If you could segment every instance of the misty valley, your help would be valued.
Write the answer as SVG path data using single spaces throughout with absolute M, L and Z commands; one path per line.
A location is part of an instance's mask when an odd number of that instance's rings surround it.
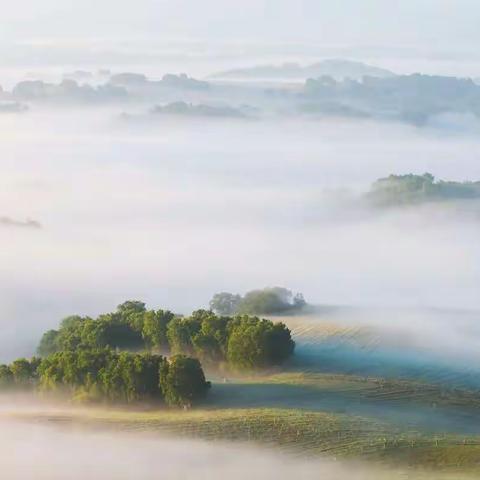
M 474 480 L 480 472 L 480 60 L 473 41 L 458 43 L 466 33 L 477 38 L 476 5 L 418 2 L 300 2 L 244 0 L 241 8 L 214 0 L 201 5 L 190 0 L 101 4 L 47 0 L 39 7 L 27 0 L 2 8 L 0 93 L 0 478 L 7 480 L 191 480 L 289 479 L 368 480 Z
M 38 79 L 23 80 L 12 86 L 11 90 L 0 89 L 0 113 L 24 113 L 30 109 L 48 105 L 69 105 L 96 106 L 115 105 L 129 109 L 143 105 L 150 107 L 142 120 L 152 122 L 161 115 L 179 118 L 224 118 L 260 120 L 275 117 L 320 119 L 333 118 L 405 123 L 419 127 L 442 128 L 454 128 L 455 123 L 460 123 L 460 130 L 473 129 L 478 132 L 480 109 L 480 85 L 472 79 L 417 74 L 401 75 L 359 62 L 330 59 L 305 67 L 295 64 L 262 67 L 213 74 L 206 80 L 199 80 L 184 73 L 178 74 L 166 73 L 159 79 L 150 79 L 145 74 L 129 72 L 113 73 L 107 69 L 101 69 L 96 72 L 80 71 L 65 74 L 54 83 Z M 126 112 L 124 119 L 136 119 Z

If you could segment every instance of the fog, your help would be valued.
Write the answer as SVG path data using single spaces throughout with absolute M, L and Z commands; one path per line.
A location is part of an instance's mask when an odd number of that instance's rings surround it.
M 133 4 L 119 5 L 111 0 L 71 2 L 67 5 L 59 0 L 46 0 L 40 3 L 29 0 L 20 0 L 14 3 L 1 0 L 2 14 L 0 34 L 2 61 L 2 86 L 9 79 L 31 72 L 45 72 L 45 67 L 50 68 L 50 73 L 74 69 L 118 66 L 143 69 L 149 73 L 185 70 L 194 75 L 207 75 L 213 71 L 254 64 L 289 61 L 315 61 L 329 57 L 347 57 L 380 63 L 385 67 L 404 73 L 421 72 L 466 76 L 479 76 L 480 59 L 476 48 L 479 38 L 477 23 L 479 5 L 473 0 L 412 0 L 390 3 L 379 0 L 320 2 L 313 0 L 294 2 L 286 0 L 250 0 L 243 2 L 241 8 L 232 1 L 209 0 L 200 4 L 187 0 L 142 0 Z
M 178 119 L 165 118 L 150 125 L 130 125 L 120 120 L 120 108 L 37 107 L 26 114 L 0 116 L 1 159 L 0 164 L 0 217 L 10 220 L 0 222 L 0 285 L 2 289 L 0 356 L 3 360 L 31 353 L 42 331 L 56 326 L 62 317 L 73 313 L 94 315 L 111 309 L 127 298 L 141 298 L 154 308 L 163 307 L 184 313 L 207 305 L 213 293 L 224 290 L 238 292 L 268 285 L 283 285 L 304 293 L 309 303 L 385 307 L 480 309 L 477 286 L 480 279 L 478 242 L 479 224 L 476 205 L 428 205 L 404 210 L 370 211 L 359 206 L 358 198 L 375 179 L 394 173 L 433 173 L 439 178 L 453 180 L 480 179 L 479 140 L 469 133 L 364 121 L 329 119 L 309 122 L 297 119 L 267 119 L 255 122 Z M 43 228 L 24 228 L 32 223 Z
M 403 478 L 400 473 L 378 471 L 359 466 L 343 466 L 331 461 L 311 461 L 294 459 L 287 454 L 282 455 L 256 448 L 175 439 L 150 435 L 131 434 L 118 432 L 112 433 L 89 432 L 71 427 L 49 427 L 38 424 L 29 424 L 0 418 L 0 446 L 2 450 L 2 475 L 10 480 L 29 480 L 33 478 L 40 480 L 80 480 L 95 478 L 122 480 L 131 478 L 177 480 L 191 478 L 210 480 L 254 478 L 271 479 L 289 479 L 293 476 L 304 479 L 327 478 L 331 480 L 350 478 L 356 480 L 390 479 Z
M 200 411 L 172 413 L 201 416 L 218 409 L 242 422 L 240 409 L 281 409 L 293 417 L 303 410 L 335 415 L 332 448 L 357 444 L 348 424 L 361 420 L 370 430 L 438 434 L 478 435 L 478 420 L 472 390 L 480 389 L 479 361 L 480 319 L 480 199 L 437 201 L 388 208 L 374 205 L 367 193 L 374 181 L 392 174 L 433 174 L 437 180 L 480 181 L 480 103 L 479 4 L 473 0 L 354 1 L 222 0 L 141 0 L 126 2 L 0 0 L 0 364 L 34 355 L 42 334 L 71 314 L 97 316 L 132 298 L 182 315 L 207 306 L 215 292 L 245 293 L 255 288 L 281 286 L 303 294 L 309 305 L 301 314 L 280 317 L 291 330 L 297 348 L 280 375 L 262 380 L 204 370 L 214 388 Z M 319 456 L 323 440 L 301 430 L 308 442 L 303 452 L 257 445 L 178 438 L 166 434 L 170 413 L 142 403 L 136 413 L 116 405 L 114 414 L 101 404 L 102 417 L 72 403 L 48 403 L 39 386 L 36 395 L 0 396 L 0 460 L 2 477 L 10 480 L 151 479 L 334 479 L 373 480 L 416 478 L 412 459 L 403 459 L 406 471 L 387 471 Z M 403 393 L 401 379 L 429 382 L 424 399 L 411 381 Z M 354 375 L 336 385 L 317 372 Z M 143 408 L 163 418 L 150 424 Z M 189 431 L 182 416 L 178 431 Z

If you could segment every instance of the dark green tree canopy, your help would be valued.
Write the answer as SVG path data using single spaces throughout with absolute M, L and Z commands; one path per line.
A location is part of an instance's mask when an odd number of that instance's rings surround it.
M 59 351 L 81 348 L 98 348 L 109 347 L 136 351 L 146 349 L 164 350 L 168 348 L 168 342 L 166 337 L 168 323 L 175 317 L 172 312 L 160 310 L 146 310 L 145 303 L 138 301 L 127 301 L 117 307 L 115 312 L 103 314 L 95 319 L 89 317 L 71 316 L 66 318 L 62 321 L 58 330 L 50 330 L 43 335 L 38 348 L 38 354 L 44 356 Z
M 244 370 L 250 370 L 256 368 L 264 368 L 275 365 L 279 365 L 285 361 L 294 352 L 295 344 L 291 337 L 290 332 L 283 323 L 279 323 L 275 324 L 267 320 L 260 320 L 255 317 L 244 316 L 239 318 L 232 327 L 227 346 L 227 357 L 230 364 L 239 369 Z
M 283 363 L 293 353 L 295 344 L 291 337 L 291 331 L 282 323 L 275 323 L 271 321 L 250 316 L 224 317 L 217 316 L 212 312 L 201 310 L 193 313 L 191 317 L 174 319 L 169 325 L 167 335 L 171 349 L 174 354 L 183 354 L 192 355 L 208 365 L 216 365 L 224 363 L 235 369 L 248 369 L 265 368 Z
M 67 352 L 85 350 L 94 351 L 108 348 L 133 352 L 162 352 L 166 354 L 191 356 L 212 367 L 228 365 L 235 368 L 264 368 L 283 363 L 293 352 L 294 344 L 290 332 L 284 324 L 276 324 L 268 320 L 245 316 L 241 317 L 219 316 L 210 310 L 197 310 L 188 317 L 181 317 L 164 310 L 146 310 L 144 302 L 130 301 L 119 306 L 115 312 L 104 314 L 94 319 L 87 317 L 72 316 L 62 321 L 59 329 L 46 332 L 40 342 L 38 353 L 44 357 L 57 352 Z M 278 288 L 274 288 L 267 291 L 254 291 L 246 295 L 245 307 L 248 311 L 252 308 L 264 310 L 281 309 L 304 301 L 301 296 L 294 297 L 289 290 Z M 238 339 L 234 342 L 230 340 L 233 335 Z
M 185 407 L 190 407 L 196 402 L 204 398 L 211 386 L 210 382 L 206 381 L 200 362 L 196 359 L 186 357 L 182 355 L 178 355 L 173 357 L 162 365 L 160 375 L 160 386 L 164 397 L 167 404 Z
M 210 387 L 210 383 L 206 382 L 203 370 L 198 360 L 185 357 L 173 357 L 169 360 L 161 356 L 147 353 L 116 352 L 107 348 L 90 350 L 86 349 L 56 352 L 42 359 L 18 359 L 10 365 L 0 365 L 0 391 L 24 390 L 62 393 L 80 401 L 103 401 L 128 404 L 143 401 L 163 401 L 170 406 L 191 406 L 204 397 Z

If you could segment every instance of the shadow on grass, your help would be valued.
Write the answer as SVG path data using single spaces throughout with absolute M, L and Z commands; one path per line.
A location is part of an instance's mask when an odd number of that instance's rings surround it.
M 377 347 L 367 347 L 338 339 L 328 339 L 316 344 L 309 344 L 298 340 L 296 351 L 288 365 L 290 369 L 318 372 L 339 373 L 352 375 L 404 379 L 419 381 L 431 382 L 453 388 L 463 388 L 475 390 L 480 390 L 480 369 L 475 365 L 466 365 L 449 358 L 434 355 L 430 353 L 401 348 L 397 349 Z
M 397 429 L 418 431 L 432 433 L 480 434 L 480 412 L 466 412 L 463 408 L 443 407 L 437 407 L 419 404 L 406 400 L 404 401 L 372 398 L 353 392 L 337 390 L 320 390 L 314 387 L 299 385 L 248 383 L 216 383 L 213 387 L 206 406 L 210 408 L 266 408 L 299 409 L 364 417 L 369 419 L 388 424 Z

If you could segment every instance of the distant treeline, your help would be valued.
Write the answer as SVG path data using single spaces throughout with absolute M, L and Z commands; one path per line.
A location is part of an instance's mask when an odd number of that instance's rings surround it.
M 254 314 L 265 315 L 270 315 L 290 313 L 294 313 L 303 309 L 307 304 L 302 294 L 298 293 L 294 295 L 290 290 L 280 287 L 266 287 L 268 288 L 253 290 L 248 292 L 243 296 L 226 292 L 215 294 L 210 303 L 210 308 L 214 311 L 221 315 L 245 314 L 250 315 Z
M 44 356 L 61 351 L 75 351 L 81 349 L 90 349 L 109 348 L 134 351 L 153 351 L 176 355 L 181 354 L 192 356 L 209 365 L 218 366 L 225 364 L 234 369 L 248 369 L 263 368 L 281 364 L 293 353 L 294 345 L 290 331 L 284 324 L 245 315 L 231 316 L 218 316 L 211 311 L 199 310 L 188 317 L 175 316 L 172 312 L 163 310 L 146 310 L 144 302 L 128 301 L 119 306 L 115 312 L 101 315 L 95 319 L 89 317 L 71 316 L 63 320 L 58 330 L 50 330 L 43 335 L 38 350 L 39 355 Z
M 429 173 L 422 175 L 406 174 L 408 175 L 392 175 L 378 180 L 372 185 L 371 189 L 367 194 L 367 200 L 375 205 L 382 206 L 391 206 L 415 204 L 437 201 L 471 199 L 480 198 L 480 182 L 460 182 L 435 180 L 435 177 Z
M 202 368 L 198 360 L 181 356 L 174 356 L 168 360 L 162 356 L 146 353 L 139 354 L 126 352 L 116 352 L 107 348 L 94 350 L 82 349 L 75 351 L 63 351 L 52 354 L 44 358 L 20 359 L 9 365 L 0 365 L 0 391 L 25 391 L 58 392 L 67 394 L 78 400 L 130 403 L 141 401 L 162 401 L 171 406 L 190 406 L 204 397 L 210 387 L 210 383 L 206 381 Z
M 388 76 L 383 78 L 366 76 L 361 79 L 353 80 L 346 78 L 339 82 L 330 76 L 322 76 L 308 79 L 305 84 L 303 95 L 305 102 L 302 109 L 308 113 L 336 113 L 359 117 L 363 116 L 404 121 L 419 126 L 425 125 L 432 117 L 443 114 L 471 114 L 480 117 L 480 86 L 470 79 L 453 77 L 413 74 L 409 75 Z

